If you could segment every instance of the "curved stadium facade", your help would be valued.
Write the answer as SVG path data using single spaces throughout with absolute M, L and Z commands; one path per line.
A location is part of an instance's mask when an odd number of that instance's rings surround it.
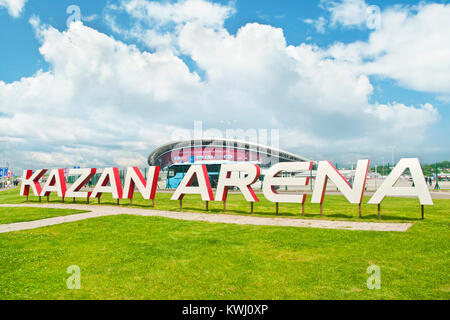
M 188 140 L 171 143 L 161 146 L 151 153 L 148 159 L 149 166 L 159 166 L 164 169 L 176 164 L 192 164 L 200 162 L 202 163 L 251 162 L 258 163 L 262 168 L 266 168 L 275 163 L 280 162 L 294 162 L 309 161 L 307 158 L 288 152 L 260 144 L 228 139 L 204 139 L 202 140 Z

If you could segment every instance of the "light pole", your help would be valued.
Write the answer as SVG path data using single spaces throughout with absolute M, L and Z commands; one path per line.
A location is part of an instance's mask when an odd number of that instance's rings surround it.
M 379 189 L 377 187 L 378 172 L 377 174 L 377 165 L 375 165 L 375 190 Z
M 436 173 L 436 182 L 435 189 L 438 190 L 440 189 L 439 183 L 438 172 L 438 164 L 437 162 L 435 167 Z
M 390 147 L 392 148 L 392 164 L 394 167 L 395 162 L 394 161 L 394 154 L 395 146 Z

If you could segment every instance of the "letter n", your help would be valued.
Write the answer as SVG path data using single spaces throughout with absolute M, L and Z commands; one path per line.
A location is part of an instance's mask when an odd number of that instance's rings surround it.
M 344 176 L 335 168 L 331 162 L 327 161 L 320 161 L 318 166 L 315 184 L 311 202 L 314 203 L 323 203 L 325 193 L 327 184 L 328 178 L 333 182 L 350 203 L 357 204 L 362 203 L 363 196 L 367 175 L 369 168 L 370 160 L 358 160 L 353 186 L 350 185 Z
M 126 174 L 122 199 L 132 199 L 134 194 L 135 186 L 141 194 L 143 198 L 147 200 L 151 199 L 155 199 L 156 190 L 157 186 L 160 169 L 160 166 L 153 166 L 148 168 L 147 179 L 146 181 L 144 177 L 140 171 L 137 167 L 129 167 Z

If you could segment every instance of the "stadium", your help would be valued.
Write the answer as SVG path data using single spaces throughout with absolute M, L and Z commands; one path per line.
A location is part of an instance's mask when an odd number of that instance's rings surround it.
M 181 141 L 170 143 L 162 146 L 153 151 L 148 158 L 148 164 L 151 166 L 160 166 L 163 171 L 167 173 L 166 182 L 166 188 L 176 188 L 179 184 L 190 166 L 194 164 L 206 164 L 213 189 L 215 187 L 220 170 L 220 166 L 225 163 L 251 162 L 259 165 L 262 170 L 262 175 L 264 175 L 264 171 L 272 165 L 279 162 L 294 162 L 311 161 L 305 157 L 265 145 L 243 141 L 228 139 L 190 139 L 192 140 Z

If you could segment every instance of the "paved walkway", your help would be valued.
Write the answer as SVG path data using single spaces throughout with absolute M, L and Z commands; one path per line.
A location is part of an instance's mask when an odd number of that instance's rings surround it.
M 308 219 L 274 218 L 220 214 L 213 214 L 182 212 L 176 212 L 144 209 L 110 206 L 87 205 L 67 204 L 50 204 L 8 204 L 0 205 L 0 207 L 33 207 L 59 209 L 89 210 L 91 212 L 70 215 L 26 222 L 15 223 L 0 225 L 0 233 L 4 233 L 16 231 L 33 229 L 41 227 L 83 220 L 93 218 L 105 216 L 127 214 L 143 216 L 154 216 L 180 220 L 199 221 L 214 223 L 222 223 L 246 225 L 256 225 L 275 226 L 300 227 L 330 229 L 358 230 L 369 231 L 387 231 L 406 232 L 414 223 L 390 223 L 368 222 L 344 221 L 320 220 Z

